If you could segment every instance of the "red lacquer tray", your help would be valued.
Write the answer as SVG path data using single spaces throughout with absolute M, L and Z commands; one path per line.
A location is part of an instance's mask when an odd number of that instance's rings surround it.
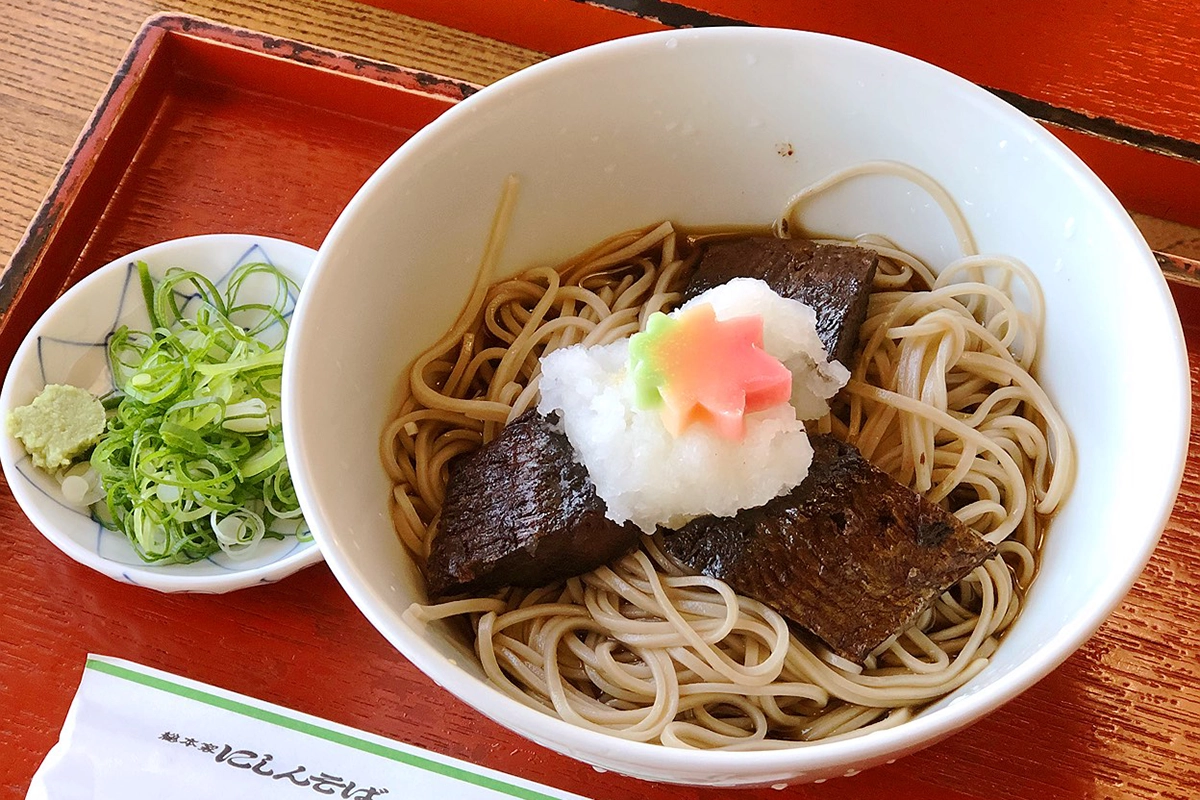
M 180 16 L 161 16 L 146 24 L 0 282 L 0 365 L 5 365 L 38 315 L 67 287 L 111 259 L 161 239 L 231 230 L 283 237 L 316 247 L 356 188 L 402 141 L 475 88 L 452 80 Z M 0 493 L 0 676 L 0 797 L 22 797 L 35 769 L 57 737 L 89 651 L 125 658 L 595 798 L 716 798 L 729 792 L 654 785 L 597 771 L 534 745 L 483 718 L 432 683 L 393 650 L 356 610 L 323 564 L 274 584 L 221 596 L 164 595 L 117 583 L 70 561 L 37 534 L 5 488 Z M 1113 619 L 1077 654 L 1032 690 L 962 734 L 913 756 L 850 779 L 788 789 L 787 797 L 855 798 L 1085 797 L 1126 785 L 1167 792 L 1195 783 L 1200 749 L 1194 738 L 1199 722 L 1200 595 L 1188 576 L 1200 574 L 1200 549 L 1192 535 L 1200 506 L 1200 483 L 1194 446 L 1180 505 L 1145 576 Z M 1175 283 L 1193 355 L 1200 358 L 1200 335 L 1191 334 L 1197 289 Z M 772 790 L 746 790 L 739 798 L 779 798 Z M 1164 265 L 1186 272 L 1192 265 L 1164 255 Z

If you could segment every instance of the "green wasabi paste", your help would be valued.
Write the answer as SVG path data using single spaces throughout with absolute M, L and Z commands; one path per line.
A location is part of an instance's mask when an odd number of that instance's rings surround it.
M 106 414 L 101 402 L 85 390 L 70 385 L 50 384 L 28 405 L 14 409 L 8 414 L 7 425 L 9 433 L 21 442 L 36 467 L 49 471 L 68 466 L 77 458 L 98 442 L 106 424 Z

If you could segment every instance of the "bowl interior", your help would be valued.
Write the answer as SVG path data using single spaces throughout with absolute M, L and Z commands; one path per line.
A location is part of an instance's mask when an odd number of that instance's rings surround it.
M 306 513 L 336 575 L 374 625 L 424 672 L 487 714 L 546 745 L 604 767 L 658 780 L 707 784 L 768 783 L 775 779 L 816 778 L 883 761 L 961 727 L 1045 675 L 1098 627 L 1139 573 L 1170 511 L 1183 463 L 1190 395 L 1178 318 L 1157 266 L 1127 214 L 1083 164 L 1040 127 L 986 92 L 937 68 L 869 45 L 793 31 L 708 29 L 635 37 L 560 57 L 505 80 L 445 114 L 396 153 L 352 201 L 324 243 L 310 287 L 300 304 L 285 382 L 285 428 Z M 425 601 L 422 579 L 392 530 L 387 503 L 389 487 L 376 452 L 402 369 L 449 326 L 464 302 L 483 250 L 502 181 L 511 173 L 520 179 L 520 195 L 498 272 L 555 262 L 619 231 L 664 219 L 691 225 L 767 225 L 796 190 L 841 168 L 878 158 L 904 162 L 926 172 L 947 189 L 966 215 L 981 251 L 1008 254 L 1030 265 L 1046 294 L 1047 324 L 1038 374 L 1072 428 L 1080 463 L 1072 496 L 1050 527 L 1038 579 L 1021 616 L 986 670 L 964 688 L 898 729 L 785 752 L 687 754 L 588 733 L 521 706 L 485 685 L 470 648 L 440 625 L 423 628 L 403 616 L 410 603 Z M 959 255 L 956 240 L 935 202 L 921 190 L 894 178 L 856 179 L 804 208 L 806 229 L 843 236 L 882 232 L 939 268 Z
M 220 234 L 173 240 L 150 246 L 104 266 L 65 293 L 34 325 L 10 365 L 0 397 L 0 416 L 31 401 L 48 383 L 72 384 L 101 396 L 115 388 L 106 353 L 108 335 L 122 325 L 145 331 L 149 323 L 135 264 L 144 260 L 156 279 L 176 265 L 208 276 L 222 290 L 230 272 L 243 263 L 261 261 L 272 263 L 300 285 L 305 281 L 316 253 L 309 248 L 286 241 L 247 235 Z M 321 559 L 315 541 L 300 541 L 293 537 L 263 540 L 253 557 L 233 561 L 222 553 L 191 564 L 148 565 L 140 559 L 123 535 L 104 529 L 88 512 L 64 501 L 57 480 L 34 466 L 16 438 L 4 436 L 0 458 L 14 496 L 36 527 L 68 556 L 117 580 L 167 591 L 219 592 L 275 580 Z M 246 283 L 243 298 L 270 301 L 269 286 Z M 296 304 L 294 295 L 288 300 L 289 315 Z

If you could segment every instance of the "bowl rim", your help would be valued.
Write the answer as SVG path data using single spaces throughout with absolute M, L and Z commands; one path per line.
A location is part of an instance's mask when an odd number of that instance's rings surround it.
M 324 559 L 317 540 L 300 541 L 274 561 L 254 567 L 219 574 L 193 575 L 163 570 L 178 565 L 129 564 L 111 560 L 82 545 L 66 534 L 44 514 L 34 496 L 39 490 L 29 489 L 19 477 L 18 461 L 10 459 L 10 448 L 0 448 L 0 460 L 11 492 L 23 512 L 38 531 L 59 550 L 75 561 L 119 582 L 164 592 L 223 593 L 262 583 L 275 582 Z M 107 283 L 136 260 L 155 260 L 180 251 L 192 252 L 241 247 L 248 251 L 258 244 L 302 254 L 307 263 L 287 263 L 288 268 L 306 276 L 311 274 L 317 251 L 304 245 L 280 238 L 244 233 L 211 233 L 163 240 L 111 260 L 73 285 L 47 308 L 26 334 L 8 368 L 0 395 L 0 413 L 15 406 L 13 399 L 15 376 L 36 350 L 36 342 L 47 324 L 67 306 L 77 303 L 97 286 Z
M 716 42 L 783 40 L 796 46 L 837 47 L 890 60 L 1004 117 L 1046 149 L 1047 159 L 1091 196 L 1121 238 L 1141 243 L 1144 259 L 1125 268 L 1139 271 L 1155 286 L 1155 299 L 1176 318 L 1169 347 L 1179 368 L 1164 378 L 1163 415 L 1176 435 L 1159 466 L 1164 476 L 1160 492 L 1145 503 L 1156 511 L 1147 517 L 1138 554 L 1094 593 L 1082 612 L 1073 618 L 1050 643 L 979 691 L 959 695 L 952 704 L 920 714 L 896 727 L 871 731 L 868 735 L 807 743 L 794 748 L 735 751 L 705 751 L 703 771 L 740 782 L 776 771 L 816 772 L 851 763 L 873 764 L 913 751 L 964 728 L 1031 687 L 1067 659 L 1102 625 L 1139 577 L 1170 517 L 1183 475 L 1190 427 L 1191 394 L 1185 342 L 1168 286 L 1135 224 L 1115 197 L 1083 161 L 1035 121 L 986 90 L 942 68 L 881 46 L 821 33 L 774 28 L 715 27 L 646 33 L 601 43 L 560 55 L 509 75 L 443 113 L 391 155 L 350 200 L 322 244 L 312 274 L 314 288 L 331 279 L 327 265 L 354 220 L 382 185 L 409 160 L 420 158 L 423 144 L 459 121 L 565 68 L 575 70 L 676 40 L 680 43 L 700 39 Z M 685 783 L 698 769 L 693 751 L 628 740 L 583 728 L 527 706 L 451 664 L 424 639 L 393 624 L 403 609 L 388 609 L 388 601 L 371 591 L 350 559 L 345 558 L 327 534 L 335 525 L 324 513 L 323 493 L 307 475 L 306 440 L 298 428 L 305 401 L 299 392 L 287 390 L 298 378 L 295 363 L 284 367 L 284 426 L 289 448 L 297 453 L 295 484 L 311 526 L 339 583 L 374 627 L 425 674 L 483 714 L 525 736 L 567 754 L 587 760 L 574 743 L 587 742 L 591 751 L 603 750 L 609 762 L 631 764 L 652 762 L 656 772 L 675 771 Z M 300 343 L 308 336 L 305 320 L 320 291 L 318 287 L 299 301 L 294 332 Z

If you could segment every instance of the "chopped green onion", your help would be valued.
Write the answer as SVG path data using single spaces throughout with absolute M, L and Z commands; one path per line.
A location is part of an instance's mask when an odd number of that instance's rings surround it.
M 95 513 L 105 526 L 124 532 L 139 555 L 148 562 L 191 562 L 223 551 L 231 558 L 247 558 L 263 538 L 309 537 L 288 470 L 282 438 L 280 392 L 289 295 L 296 285 L 269 263 L 240 265 L 230 277 L 224 295 L 206 276 L 173 267 L 157 285 L 143 262 L 136 265 L 151 324 L 150 331 L 115 330 L 107 350 L 118 393 L 105 401 L 110 414 L 105 433 L 92 452 L 91 465 L 105 494 Z M 260 287 L 264 278 L 274 283 L 273 303 L 241 302 L 238 296 L 251 277 Z M 75 494 L 84 495 L 83 486 L 72 485 Z M 179 298 L 192 296 L 191 306 Z
M 61 490 L 64 498 L 68 503 L 75 505 L 81 505 L 88 492 L 89 486 L 86 479 L 77 475 L 69 475 L 64 477 L 60 485 Z
M 215 510 L 210 516 L 210 523 L 218 543 L 222 550 L 232 558 L 241 558 L 247 556 L 264 536 L 266 528 L 260 515 L 245 509 L 234 512 L 220 519 Z

